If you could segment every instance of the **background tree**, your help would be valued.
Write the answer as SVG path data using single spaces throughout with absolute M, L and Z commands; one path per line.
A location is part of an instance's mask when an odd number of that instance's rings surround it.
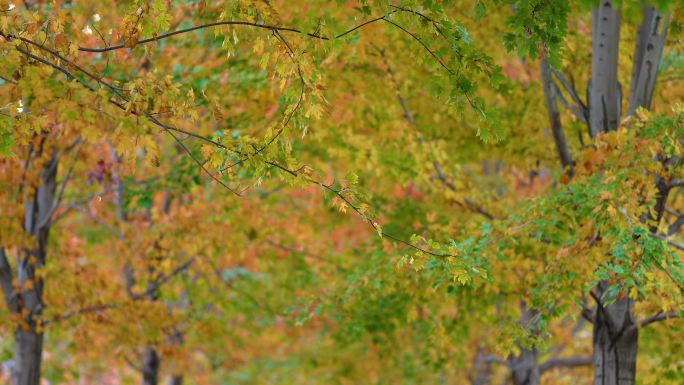
M 140 381 L 125 361 L 128 354 L 144 347 L 160 357 L 162 373 L 183 374 L 188 383 L 241 382 L 463 382 L 494 382 L 512 378 L 516 383 L 588 381 L 586 370 L 566 369 L 584 361 L 589 348 L 586 324 L 576 321 L 581 314 L 595 323 L 596 351 L 626 351 L 625 358 L 595 364 L 596 381 L 610 381 L 605 364 L 626 368 L 621 379 L 633 380 L 637 324 L 615 329 L 606 313 L 641 314 L 641 325 L 671 318 L 681 306 L 682 265 L 675 250 L 679 219 L 676 196 L 667 207 L 664 191 L 677 186 L 681 108 L 671 104 L 683 90 L 677 83 L 681 46 L 664 47 L 664 29 L 653 30 L 658 15 L 669 15 L 676 37 L 678 3 L 643 8 L 635 2 L 622 2 L 623 40 L 637 37 L 636 53 L 619 51 L 617 7 L 601 3 L 589 28 L 589 14 L 596 3 L 520 2 L 309 2 L 305 5 L 241 1 L 211 2 L 132 1 L 113 5 L 107 2 L 31 3 L 32 10 L 0 2 L 3 182 L 2 212 L 10 218 L 0 232 L 4 258 L 0 269 L 7 306 L 5 334 L 17 332 L 14 366 L 16 384 L 37 384 L 44 335 L 48 352 L 59 352 L 78 363 L 80 373 L 58 373 L 67 363 L 49 354 L 46 375 L 56 381 L 117 371 L 127 381 Z M 677 383 L 682 368 L 655 351 L 651 339 L 644 374 Z M 617 85 L 630 63 L 635 63 L 634 98 L 622 103 Z M 636 108 L 648 104 L 658 66 L 671 86 L 656 88 L 653 116 Z M 663 339 L 681 334 L 681 328 L 657 326 Z M 573 89 L 592 79 L 587 103 Z M 167 340 L 182 326 L 183 345 Z M 619 111 L 625 107 L 634 118 L 622 124 Z M 177 202 L 164 214 L 166 192 Z M 134 273 L 129 285 L 122 272 L 127 265 Z M 606 335 L 626 346 L 606 346 Z M 658 224 L 667 214 L 668 236 Z M 568 107 L 554 112 L 554 101 Z

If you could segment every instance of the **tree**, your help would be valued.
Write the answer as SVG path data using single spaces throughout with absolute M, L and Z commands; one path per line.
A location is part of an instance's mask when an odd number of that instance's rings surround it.
M 434 382 L 470 377 L 475 384 L 511 377 L 514 383 L 535 383 L 587 362 L 580 314 L 594 324 L 595 383 L 634 383 L 638 327 L 673 318 L 681 307 L 682 267 L 675 238 L 681 225 L 680 201 L 667 198 L 679 184 L 681 107 L 672 104 L 682 87 L 673 85 L 652 100 L 658 77 L 682 67 L 680 46 L 665 47 L 667 19 L 679 34 L 678 4 L 622 2 L 486 1 L 317 2 L 288 6 L 275 2 L 173 2 L 135 0 L 114 6 L 97 2 L 31 2 L 23 8 L 0 1 L 0 31 L 2 211 L 10 220 L 0 226 L 0 276 L 7 309 L 4 333 L 15 333 L 15 384 L 33 385 L 39 382 L 43 348 L 62 350 L 97 372 L 107 370 L 92 363 L 104 348 L 117 354 L 107 359 L 116 368 L 130 361 L 154 384 L 164 372 L 202 382 L 225 371 L 238 381 L 240 372 L 255 376 L 261 365 L 277 367 L 283 382 L 320 373 L 341 378 Z M 637 25 L 628 103 L 620 95 L 626 55 L 619 52 L 620 29 Z M 575 89 L 590 79 L 586 102 Z M 142 348 L 142 364 L 126 358 Z M 592 11 L 591 43 L 586 19 Z M 623 107 L 631 118 L 621 121 Z

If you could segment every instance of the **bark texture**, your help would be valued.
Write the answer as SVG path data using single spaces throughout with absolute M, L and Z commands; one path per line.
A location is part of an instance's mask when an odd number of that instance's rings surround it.
M 606 306 L 598 305 L 595 317 L 593 341 L 594 353 L 594 385 L 634 385 L 636 376 L 636 361 L 638 345 L 638 331 L 632 313 L 633 300 L 625 296 Z M 604 292 L 608 285 L 603 281 L 599 286 L 599 292 Z
M 634 52 L 632 73 L 630 87 L 630 94 L 628 114 L 633 115 L 638 107 L 650 108 L 656 81 L 657 73 L 666 39 L 666 34 L 670 16 L 665 16 L 661 14 L 652 6 L 648 5 L 644 5 L 643 12 L 643 18 L 637 34 L 636 44 Z
M 620 23 L 620 10 L 612 0 L 602 0 L 597 7 L 592 10 L 592 73 L 588 92 L 589 120 L 589 130 L 592 137 L 600 132 L 614 130 L 618 127 L 620 114 L 621 96 L 617 75 Z
M 160 364 L 160 359 L 154 348 L 148 346 L 145 348 L 142 359 L 142 370 L 143 380 L 142 385 L 158 385 L 159 370 Z
M 36 163 L 41 169 L 38 182 L 33 191 L 25 191 L 26 196 L 24 202 L 24 230 L 32 239 L 32 246 L 23 248 L 19 251 L 17 267 L 17 278 L 19 286 L 22 290 L 17 295 L 17 312 L 22 315 L 22 323 L 15 333 L 15 345 L 14 368 L 15 385 L 39 385 L 42 355 L 43 339 L 42 331 L 38 329 L 36 319 L 42 312 L 43 281 L 35 275 L 36 271 L 45 264 L 47 253 L 47 245 L 50 228 L 50 218 L 55 200 L 57 165 L 57 155 L 54 153 L 41 164 L 41 160 L 45 159 L 42 148 L 36 155 Z
M 538 355 L 536 349 L 522 349 L 520 354 L 509 359 L 510 364 L 512 381 L 514 385 L 538 385 L 540 382 L 540 370 L 537 361 Z

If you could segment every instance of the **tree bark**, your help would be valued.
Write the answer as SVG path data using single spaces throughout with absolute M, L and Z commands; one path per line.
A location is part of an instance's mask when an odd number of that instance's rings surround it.
M 142 370 L 143 380 L 142 385 L 158 385 L 158 380 L 160 363 L 160 359 L 154 348 L 147 346 L 144 351 L 142 359 Z
M 491 363 L 487 359 L 487 358 L 479 347 L 476 355 L 473 365 L 471 373 L 469 380 L 471 385 L 487 385 L 490 383 L 491 373 Z
M 666 35 L 670 15 L 662 16 L 652 5 L 644 5 L 643 10 L 643 19 L 638 31 L 634 53 L 630 90 L 628 114 L 633 115 L 638 107 L 650 108 L 653 93 L 655 86 L 658 69 L 666 39 Z
M 592 10 L 592 67 L 591 78 L 588 92 L 589 120 L 589 130 L 592 137 L 600 132 L 613 130 L 617 129 L 620 115 L 621 97 L 617 74 L 620 22 L 620 8 L 616 7 L 613 0 L 602 0 L 598 6 Z
M 56 180 L 58 160 L 57 154 L 53 152 L 48 161 L 42 165 L 38 183 L 34 193 L 26 192 L 26 197 L 24 201 L 24 230 L 32 239 L 32 245 L 21 249 L 18 256 L 17 273 L 17 279 L 20 288 L 17 301 L 18 313 L 22 315 L 20 327 L 15 331 L 15 344 L 14 371 L 15 385 L 39 385 L 40 380 L 43 340 L 43 334 L 39 327 L 37 320 L 42 311 L 43 281 L 34 273 L 45 264 L 47 253 L 47 245 L 50 228 L 50 218 L 55 202 Z M 42 147 L 37 154 L 36 163 L 40 160 L 43 151 Z
M 594 353 L 594 385 L 634 385 L 636 375 L 636 361 L 638 345 L 638 327 L 634 327 L 635 323 L 631 310 L 633 305 L 633 300 L 625 296 L 606 306 L 598 303 L 595 317 L 593 343 Z M 607 288 L 607 283 L 603 282 L 599 284 L 599 297 Z
M 527 349 L 521 348 L 521 353 L 517 356 L 509 358 L 512 381 L 514 385 L 538 385 L 540 382 L 540 370 L 537 361 L 538 354 L 536 349 Z

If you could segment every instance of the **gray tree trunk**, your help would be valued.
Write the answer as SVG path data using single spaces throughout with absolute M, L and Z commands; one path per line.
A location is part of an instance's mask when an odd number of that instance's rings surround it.
M 521 348 L 521 353 L 517 356 L 509 358 L 512 381 L 514 385 L 538 385 L 540 382 L 540 371 L 537 360 L 538 356 L 536 349 L 527 349 Z
M 669 15 L 665 16 L 661 15 L 653 6 L 648 5 L 644 5 L 643 12 L 643 19 L 638 31 L 636 44 L 634 53 L 632 73 L 630 87 L 630 94 L 628 114 L 633 115 L 638 107 L 650 108 L 653 93 L 655 86 L 658 69 L 666 39 L 666 34 L 669 21 Z
M 43 335 L 37 328 L 36 318 L 40 316 L 42 309 L 43 281 L 35 275 L 37 270 L 45 264 L 47 252 L 47 245 L 50 228 L 50 215 L 52 214 L 56 187 L 57 163 L 57 156 L 55 152 L 46 164 L 42 165 L 38 184 L 35 188 L 35 194 L 27 191 L 24 203 L 24 230 L 32 239 L 31 247 L 21 249 L 18 256 L 17 275 L 19 287 L 24 288 L 18 295 L 17 306 L 18 314 L 25 314 L 22 318 L 22 324 L 15 332 L 15 344 L 14 371 L 15 385 L 39 385 L 42 355 Z M 38 155 L 42 153 L 43 149 L 39 149 Z
M 612 0 L 603 0 L 592 12 L 592 75 L 588 91 L 589 130 L 592 137 L 598 133 L 616 129 L 620 118 L 621 95 L 620 86 L 617 80 L 617 66 L 619 39 L 620 9 L 615 6 Z M 606 306 L 598 304 L 595 318 L 593 339 L 594 359 L 594 385 L 634 385 L 636 376 L 636 362 L 638 346 L 638 333 L 632 313 L 633 300 L 625 296 Z M 669 15 L 664 17 L 651 6 L 643 6 L 643 19 L 639 29 L 634 54 L 628 114 L 633 114 L 637 107 L 650 107 L 658 68 L 664 46 Z M 604 293 L 608 286 L 607 282 L 601 282 L 598 287 L 598 298 Z M 664 199 L 661 207 L 655 207 L 659 219 L 664 207 Z
M 599 133 L 616 129 L 619 121 L 621 98 L 617 76 L 617 71 L 620 23 L 620 9 L 610 0 L 602 0 L 592 12 L 592 73 L 588 91 L 589 131 L 592 138 Z M 597 305 L 597 314 L 595 318 L 593 339 L 594 359 L 594 385 L 630 385 L 634 384 L 637 341 L 628 338 L 623 340 L 618 332 L 626 319 L 631 318 L 630 309 L 622 299 L 607 306 Z M 599 287 L 599 298 L 607 286 L 607 282 L 600 282 Z
M 594 385 L 631 385 L 635 384 L 636 368 L 636 361 L 638 346 L 638 331 L 631 311 L 634 301 L 628 297 L 624 297 L 607 306 L 598 305 L 596 310 L 593 337 L 594 359 Z M 607 290 L 607 284 L 603 281 L 599 286 L 599 294 Z
M 612 0 L 602 0 L 597 7 L 592 10 L 592 67 L 591 78 L 588 91 L 589 121 L 589 130 L 592 137 L 600 132 L 614 130 L 618 127 L 621 101 L 620 88 L 617 77 L 617 72 L 620 26 L 620 10 Z
M 154 348 L 149 346 L 145 348 L 142 359 L 142 370 L 143 380 L 142 385 L 158 385 L 158 380 L 160 363 L 160 359 Z

